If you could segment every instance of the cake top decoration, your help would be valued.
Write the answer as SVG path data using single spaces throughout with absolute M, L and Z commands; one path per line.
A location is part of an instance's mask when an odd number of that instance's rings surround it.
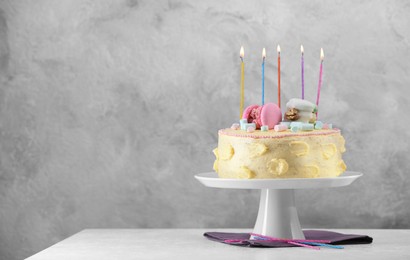
M 297 98 L 292 98 L 294 99 L 290 99 L 286 105 L 287 110 L 285 113 L 285 120 L 290 121 L 302 122 L 307 123 L 313 123 L 317 120 L 316 119 L 317 106 L 309 101 Z
M 267 126 L 269 129 L 273 129 L 275 125 L 279 124 L 282 120 L 282 113 L 280 108 L 276 104 L 272 103 L 268 103 L 262 106 L 256 105 L 252 105 L 247 107 L 244 112 L 242 118 L 247 120 L 247 123 L 253 123 L 256 125 L 256 129 L 260 129 L 262 125 L 263 126 Z

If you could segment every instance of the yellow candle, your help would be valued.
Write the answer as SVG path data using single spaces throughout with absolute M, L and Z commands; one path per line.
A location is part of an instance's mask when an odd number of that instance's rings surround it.
M 240 50 L 241 66 L 241 75 L 240 92 L 240 119 L 242 119 L 243 112 L 244 108 L 244 59 L 244 50 L 243 45 Z

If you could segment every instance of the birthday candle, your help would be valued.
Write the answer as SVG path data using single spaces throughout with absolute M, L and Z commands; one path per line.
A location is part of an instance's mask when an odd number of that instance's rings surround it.
M 240 50 L 241 68 L 241 75 L 240 92 L 240 115 L 239 119 L 242 119 L 243 112 L 244 106 L 244 49 L 242 45 Z
M 265 64 L 266 52 L 265 48 L 263 48 L 262 55 L 262 60 L 263 58 L 262 63 L 262 105 L 264 105 L 264 78 Z
M 323 68 L 324 53 L 322 48 L 321 47 L 321 51 L 320 58 L 321 59 L 320 68 L 319 79 L 317 95 L 316 105 L 318 108 L 319 102 L 320 94 L 322 82 Z M 316 111 L 316 118 L 318 113 Z
M 304 99 L 304 49 L 302 44 L 301 47 L 301 74 L 302 90 L 302 99 Z
M 281 74 L 280 63 L 280 47 L 278 44 L 277 48 L 278 58 L 278 105 L 280 109 L 281 105 L 281 93 L 280 84 L 281 82 L 280 78 Z

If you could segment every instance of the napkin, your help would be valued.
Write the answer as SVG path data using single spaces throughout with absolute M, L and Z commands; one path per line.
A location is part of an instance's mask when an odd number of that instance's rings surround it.
M 229 244 L 240 246 L 259 247 L 294 247 L 298 245 L 296 245 L 287 243 L 286 241 L 277 241 L 255 240 L 250 239 L 251 233 L 234 233 L 212 232 L 207 232 L 203 234 L 207 238 L 213 241 Z M 366 235 L 348 234 L 344 234 L 330 231 L 318 230 L 304 230 L 303 232 L 306 240 L 324 240 L 331 241 L 327 244 L 335 245 L 339 245 L 368 244 L 372 243 L 373 240 L 374 239 Z M 230 242 L 236 240 L 238 242 Z

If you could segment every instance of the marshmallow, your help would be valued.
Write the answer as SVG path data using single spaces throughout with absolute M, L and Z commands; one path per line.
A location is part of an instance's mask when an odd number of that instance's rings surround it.
M 248 123 L 244 124 L 244 129 L 247 131 L 249 127 L 253 128 L 255 131 L 256 127 L 256 124 L 254 123 Z
M 320 121 L 316 121 L 315 125 L 315 129 L 319 130 L 323 128 L 323 123 Z
M 332 129 L 333 128 L 332 124 L 325 123 L 324 125 L 323 123 L 323 129 Z
M 314 129 L 314 125 L 309 123 L 304 123 L 302 124 L 300 129 L 303 131 L 312 131 Z
M 269 129 L 270 128 L 266 125 L 262 125 L 264 126 L 261 126 L 261 131 L 268 131 Z
M 301 127 L 303 123 L 301 122 L 291 122 L 290 124 L 290 128 L 292 128 L 294 126 Z
M 253 126 L 247 126 L 247 127 L 246 131 L 250 133 L 255 131 L 256 128 Z M 250 125 L 249 123 L 248 125 Z
M 300 127 L 296 125 L 294 125 L 290 127 L 291 131 L 294 132 L 298 132 L 300 129 Z
M 281 124 L 279 125 L 286 125 L 287 129 L 288 127 L 289 129 L 291 122 L 283 121 L 279 123 Z
M 240 126 L 241 130 L 246 130 L 245 124 L 246 125 L 248 123 L 247 119 L 241 119 L 240 122 Z
M 274 129 L 276 132 L 283 131 L 287 130 L 289 128 L 285 125 L 276 125 L 275 124 Z
M 232 123 L 231 129 L 236 130 L 238 130 L 240 128 L 240 124 L 236 123 L 234 123 L 233 125 Z

